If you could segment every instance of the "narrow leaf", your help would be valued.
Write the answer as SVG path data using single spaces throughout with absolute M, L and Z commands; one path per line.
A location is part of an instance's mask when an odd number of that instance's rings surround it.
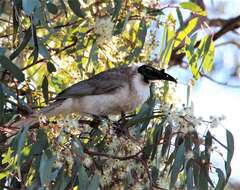
M 84 167 L 82 166 L 84 165 L 80 165 L 79 167 L 78 174 L 78 183 L 79 189 L 83 190 L 87 190 L 88 184 L 88 176 L 86 172 Z
M 0 123 L 2 123 L 4 118 L 4 112 L 5 98 L 4 92 L 2 86 L 1 82 L 0 85 Z
M 47 64 L 47 69 L 49 73 L 56 72 L 57 71 L 55 66 L 50 60 Z
M 56 5 L 51 2 L 48 1 L 46 4 L 47 8 L 50 13 L 54 14 L 54 15 L 58 13 L 58 9 Z
M 24 126 L 24 127 L 20 132 L 18 141 L 17 146 L 17 153 L 18 157 L 17 162 L 17 166 L 20 167 L 21 156 L 22 156 L 21 152 L 24 146 L 27 134 L 27 132 L 30 126 Z
M 164 157 L 167 151 L 170 147 L 169 148 L 171 140 L 172 128 L 169 124 L 165 129 L 164 135 L 162 148 L 161 152 L 161 156 Z
M 54 160 L 55 160 L 55 157 L 53 156 L 51 152 L 43 152 L 41 158 L 39 170 L 40 181 L 41 181 L 42 186 L 46 185 L 49 181 L 50 176 Z
M 24 11 L 27 16 L 30 16 L 33 12 L 35 9 L 40 7 L 40 3 L 39 0 L 22 0 L 22 6 Z
M 9 56 L 10 60 L 12 60 L 17 57 L 26 46 L 31 38 L 32 34 L 31 27 L 29 27 L 26 31 L 23 39 L 21 43 L 11 55 Z
M 176 9 L 179 22 L 180 26 L 180 28 L 181 30 L 184 26 L 183 17 L 181 12 L 179 8 Z
M 176 37 L 175 43 L 174 44 L 174 48 L 178 47 L 184 40 L 187 36 L 189 36 L 194 29 L 195 29 L 198 23 L 199 19 L 200 18 L 196 17 L 192 19 L 191 19 L 185 27 L 180 31 Z
M 231 162 L 234 152 L 234 139 L 232 133 L 228 130 L 226 130 L 227 142 L 228 151 L 227 152 L 227 160 L 225 162 L 226 177 L 226 180 L 227 182 L 231 174 Z
M 184 143 L 182 143 L 178 148 L 177 152 L 176 153 L 176 157 L 173 164 L 171 173 L 170 184 L 170 189 L 173 188 L 177 180 L 178 176 L 178 175 L 180 171 L 183 166 L 184 162 L 184 154 L 185 150 Z
M 226 184 L 224 174 L 222 170 L 218 168 L 217 167 L 216 171 L 218 175 L 218 180 L 217 184 L 215 188 L 215 190 L 223 190 Z
M 42 82 L 42 91 L 44 98 L 46 104 L 48 104 L 49 97 L 48 94 L 48 80 L 46 76 L 45 76 Z
M 69 7 L 70 7 L 74 14 L 78 16 L 79 17 L 85 18 L 83 17 L 85 17 L 85 13 L 81 10 L 81 6 L 78 0 L 68 0 Z
M 0 64 L 6 69 L 17 79 L 22 82 L 23 81 L 25 80 L 25 77 L 22 71 L 10 60 L 5 56 L 1 55 L 0 58 Z
M 137 35 L 137 40 L 138 40 L 137 44 L 137 48 L 136 46 L 135 48 L 130 54 L 127 58 L 129 61 L 130 62 L 132 62 L 133 59 L 139 56 L 139 54 L 140 54 L 145 42 L 145 38 L 147 33 L 147 28 L 146 23 L 144 19 L 143 19 L 140 21 L 139 28 Z
M 196 4 L 192 2 L 184 2 L 180 3 L 181 8 L 190 10 L 191 11 L 194 13 L 199 14 L 197 15 L 205 16 L 207 15 L 205 11 L 199 6 Z
M 114 0 L 115 6 L 112 16 L 112 19 L 117 19 L 120 11 L 121 9 L 122 4 L 122 0 Z
M 100 183 L 100 179 L 98 175 L 94 175 L 90 182 L 90 184 L 88 186 L 87 190 L 94 190 L 98 189 Z

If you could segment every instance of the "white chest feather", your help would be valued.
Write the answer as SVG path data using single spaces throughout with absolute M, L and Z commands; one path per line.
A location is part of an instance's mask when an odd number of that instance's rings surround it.
M 139 74 L 137 74 L 133 79 L 132 86 L 134 95 L 136 96 L 137 102 L 138 104 L 142 104 L 149 98 L 150 94 L 150 85 L 146 83 L 142 80 L 142 76 Z
M 62 103 L 55 112 L 61 113 L 64 112 L 65 114 L 75 112 L 92 114 L 97 115 L 101 115 L 118 114 L 122 112 L 127 112 L 134 111 L 137 107 L 145 102 L 149 98 L 150 94 L 149 84 L 145 83 L 142 79 L 140 74 L 136 74 L 130 84 L 124 87 L 119 89 L 112 93 L 97 95 L 92 95 L 76 98 L 69 98 Z

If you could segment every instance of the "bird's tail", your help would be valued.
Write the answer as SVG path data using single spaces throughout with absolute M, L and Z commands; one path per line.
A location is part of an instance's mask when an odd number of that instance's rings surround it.
M 20 120 L 13 123 L 9 124 L 6 125 L 7 128 L 17 132 L 20 129 L 26 126 L 35 126 L 39 125 L 39 120 L 40 116 L 44 116 L 48 118 L 55 115 L 61 114 L 58 108 L 60 107 L 63 101 L 56 101 L 48 106 L 32 114 L 20 119 Z

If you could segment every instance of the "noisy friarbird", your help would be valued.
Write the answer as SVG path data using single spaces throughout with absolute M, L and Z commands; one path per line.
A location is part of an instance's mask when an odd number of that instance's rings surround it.
M 166 73 L 164 69 L 158 70 L 151 66 L 147 65 L 136 65 L 128 67 L 124 66 L 107 70 L 100 73 L 86 80 L 81 81 L 67 88 L 57 95 L 53 103 L 34 114 L 36 116 L 44 115 L 48 117 L 59 115 L 66 115 L 71 113 L 88 114 L 98 116 L 103 116 L 112 115 L 134 111 L 137 107 L 145 102 L 150 95 L 150 83 L 159 80 L 163 80 L 177 82 L 175 78 Z

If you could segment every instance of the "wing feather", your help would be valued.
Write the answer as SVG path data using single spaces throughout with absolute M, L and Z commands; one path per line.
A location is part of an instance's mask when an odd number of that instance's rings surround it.
M 121 67 L 123 68 L 112 69 L 100 73 L 87 80 L 84 80 L 77 83 L 67 88 L 57 95 L 56 100 L 64 99 L 72 97 L 80 97 L 88 95 L 96 95 L 110 93 L 128 84 L 129 80 L 129 67 Z

